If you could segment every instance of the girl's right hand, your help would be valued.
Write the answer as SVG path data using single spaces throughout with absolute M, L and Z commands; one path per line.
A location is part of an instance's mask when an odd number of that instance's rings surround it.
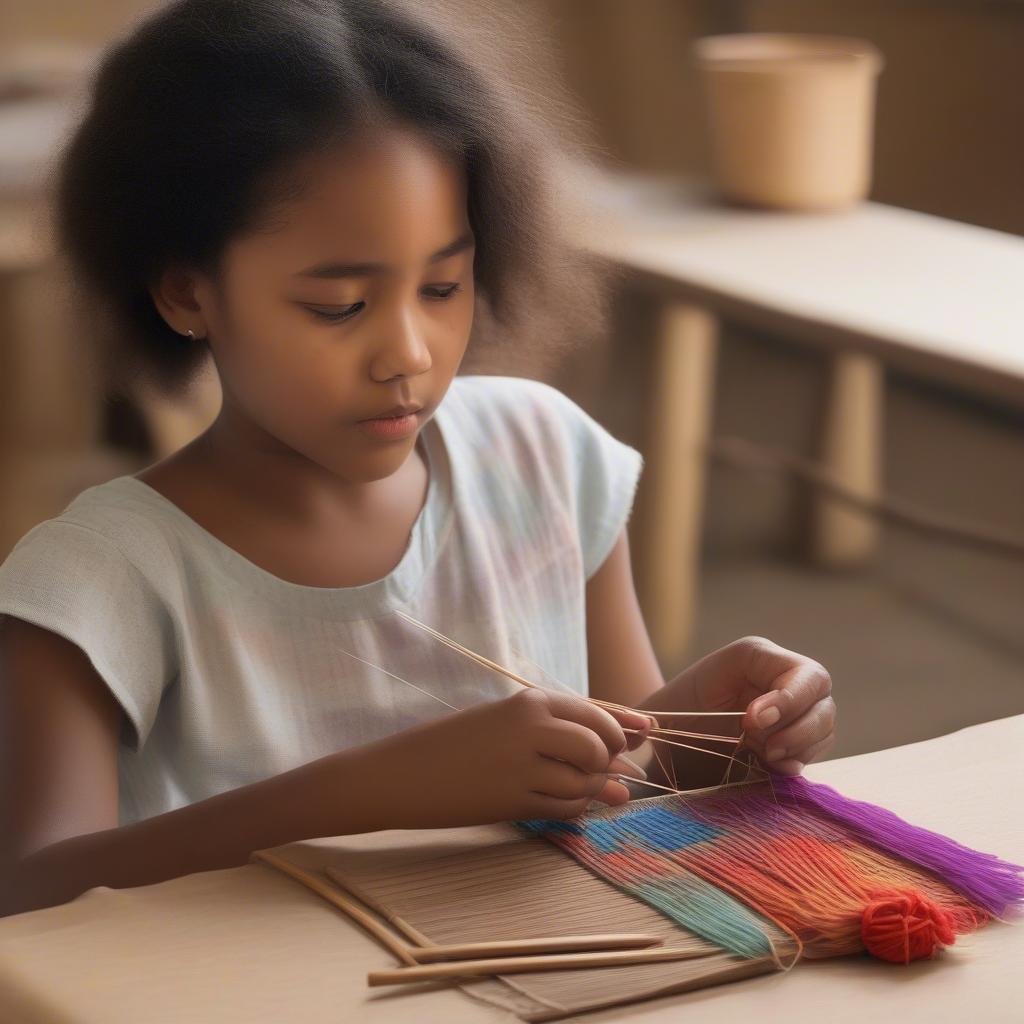
M 620 756 L 643 742 L 652 723 L 648 717 L 630 712 L 608 711 L 574 695 L 531 688 L 499 701 L 484 703 L 389 737 L 376 745 L 375 783 L 381 787 L 383 828 L 447 827 L 529 818 L 566 819 L 582 814 L 593 799 L 617 806 L 629 799 L 630 793 L 622 783 L 609 779 L 610 772 L 643 778 L 643 771 Z M 626 735 L 623 728 L 639 731 Z

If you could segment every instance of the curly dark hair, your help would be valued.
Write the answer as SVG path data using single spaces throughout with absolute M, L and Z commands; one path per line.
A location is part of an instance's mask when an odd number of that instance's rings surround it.
M 528 348 L 563 349 L 606 330 L 611 267 L 571 244 L 572 219 L 581 212 L 558 170 L 561 157 L 597 151 L 587 119 L 556 78 L 548 76 L 542 92 L 530 83 L 538 28 L 476 3 L 471 27 L 452 9 L 430 4 L 430 16 L 411 0 L 177 0 L 141 21 L 105 51 L 90 84 L 87 107 L 56 164 L 55 230 L 79 298 L 95 314 L 104 377 L 117 391 L 142 378 L 166 394 L 181 393 L 208 358 L 208 349 L 173 332 L 157 311 L 149 290 L 167 266 L 178 263 L 215 273 L 227 240 L 264 222 L 277 203 L 298 194 L 289 170 L 296 158 L 367 126 L 392 121 L 413 127 L 466 167 L 470 223 L 477 239 L 474 273 L 477 297 L 469 354 L 505 338 Z M 495 32 L 505 33 L 503 54 L 487 42 Z

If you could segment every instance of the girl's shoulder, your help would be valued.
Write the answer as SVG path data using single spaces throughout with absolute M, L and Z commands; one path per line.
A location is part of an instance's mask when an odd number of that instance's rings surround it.
M 91 617 L 101 607 L 108 619 L 117 616 L 168 631 L 184 599 L 185 581 L 201 552 L 189 553 L 187 533 L 176 520 L 173 507 L 134 476 L 121 476 L 83 490 L 60 513 L 29 528 L 0 562 L 0 612 L 34 619 L 41 626 L 43 617 L 57 621 L 79 614 Z
M 148 487 L 135 477 L 124 475 L 84 489 L 58 514 L 36 524 L 20 538 L 3 563 L 26 553 L 43 553 L 56 564 L 77 562 L 84 558 L 92 558 L 101 569 L 106 564 L 112 571 L 114 562 L 128 562 L 143 574 L 161 566 L 153 564 L 171 555 L 169 539 L 174 521 L 161 510 L 161 505 L 151 500 Z
M 454 460 L 462 498 L 475 509 L 489 509 L 506 528 L 510 520 L 562 522 L 576 534 L 583 552 L 583 565 L 587 578 L 601 564 L 628 518 L 643 464 L 641 453 L 617 438 L 565 394 L 549 384 L 524 378 L 469 375 L 455 378 L 440 410 L 446 445 Z
M 569 397 L 550 384 L 529 378 L 495 375 L 463 375 L 454 379 L 444 402 L 445 413 L 457 427 L 460 436 L 472 439 L 477 447 L 492 450 L 495 444 L 507 443 L 523 449 L 534 449 L 550 458 L 567 455 L 573 457 L 586 447 L 622 445 L 606 429 Z
M 136 749 L 150 727 L 162 689 L 176 670 L 176 638 L 175 557 L 152 517 L 141 513 L 132 485 L 119 478 L 84 490 L 60 514 L 39 523 L 23 535 L 0 564 L 0 620 L 8 614 L 60 635 L 80 647 L 122 706 L 132 727 L 129 743 Z M 141 695 L 154 695 L 148 704 Z

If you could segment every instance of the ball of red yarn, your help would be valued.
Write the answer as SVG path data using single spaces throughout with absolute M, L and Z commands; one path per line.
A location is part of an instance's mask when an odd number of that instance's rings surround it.
M 878 898 L 865 907 L 862 917 L 861 934 L 865 949 L 875 957 L 894 963 L 908 963 L 913 960 L 932 956 L 940 946 L 953 944 L 955 940 L 952 915 L 919 892 L 896 892 Z

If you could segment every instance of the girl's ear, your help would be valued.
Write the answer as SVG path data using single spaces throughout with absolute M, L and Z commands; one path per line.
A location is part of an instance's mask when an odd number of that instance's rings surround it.
M 156 282 L 149 290 L 158 311 L 170 328 L 181 334 L 186 334 L 191 328 L 196 336 L 203 337 L 206 333 L 202 309 L 197 297 L 198 278 L 194 271 L 175 265 L 164 270 Z

